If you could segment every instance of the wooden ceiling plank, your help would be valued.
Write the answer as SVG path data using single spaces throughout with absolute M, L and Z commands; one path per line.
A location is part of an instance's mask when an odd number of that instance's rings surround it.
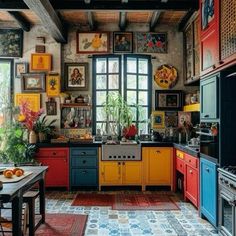
M 29 32 L 30 30 L 31 25 L 29 21 L 19 12 L 15 11 L 8 11 L 8 12 L 16 21 L 24 31 Z
M 162 11 L 154 11 L 152 15 L 152 17 L 149 25 L 150 31 L 154 31 L 155 28 L 158 22 L 158 20 L 160 16 Z
M 119 15 L 119 25 L 120 31 L 125 31 L 127 24 L 127 13 L 125 12 L 120 12 Z
M 191 17 L 195 11 L 194 9 L 190 9 L 184 16 L 179 24 L 178 29 L 179 31 L 183 31 L 188 21 Z
M 43 25 L 48 31 L 55 40 L 60 43 L 66 43 L 67 41 L 67 37 L 66 32 L 60 19 L 57 14 L 48 0 L 36 0 L 38 1 L 32 0 L 23 0 L 32 11 L 34 11 L 41 21 Z
M 91 31 L 96 30 L 97 26 L 94 20 L 93 14 L 90 10 L 88 13 L 87 11 L 87 15 L 89 26 L 89 27 Z

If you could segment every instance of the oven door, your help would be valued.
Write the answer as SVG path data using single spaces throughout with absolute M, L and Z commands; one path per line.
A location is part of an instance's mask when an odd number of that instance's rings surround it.
M 235 223 L 236 219 L 236 215 L 235 208 L 236 210 L 235 202 L 235 198 L 234 194 L 230 192 L 224 188 L 220 187 L 219 194 L 220 194 L 219 199 L 219 231 L 220 235 L 227 236 L 235 236 L 236 234 L 236 228 Z

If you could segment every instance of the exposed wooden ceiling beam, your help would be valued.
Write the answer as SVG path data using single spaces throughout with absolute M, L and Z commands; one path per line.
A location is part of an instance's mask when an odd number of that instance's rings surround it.
M 155 28 L 158 22 L 159 16 L 160 18 L 161 11 L 154 11 L 152 15 L 152 17 L 149 25 L 150 31 L 154 31 Z
M 34 11 L 41 21 L 43 25 L 48 31 L 55 40 L 60 43 L 66 43 L 67 41 L 67 36 L 64 29 L 63 25 L 60 19 L 57 14 L 48 0 L 36 0 L 38 1 L 32 0 L 24 0 L 24 1 L 31 10 Z
M 95 21 L 94 20 L 93 14 L 90 10 L 89 12 L 87 12 L 88 21 L 89 25 L 89 27 L 91 31 L 96 30 L 96 28 L 97 26 Z
M 179 24 L 178 29 L 179 31 L 183 31 L 188 21 L 191 17 L 195 11 L 194 9 L 190 9 L 182 19 L 180 23 Z
M 175 10 L 179 10 L 198 9 L 198 0 L 169 0 L 166 2 L 155 0 L 130 0 L 122 5 L 120 0 L 106 1 L 108 0 L 93 0 L 88 4 L 83 1 L 85 0 L 48 0 L 52 5 L 55 10 L 61 10 L 65 9 L 72 10 L 132 10 Z M 17 10 L 28 9 L 27 5 L 23 1 L 17 0 L 0 0 L 0 9 L 11 10 Z
M 8 11 L 8 12 L 17 22 L 24 31 L 28 32 L 30 31 L 30 27 L 31 27 L 30 23 L 20 12 L 14 11 Z
M 119 15 L 119 27 L 121 31 L 125 31 L 127 24 L 127 17 L 126 19 L 127 13 L 125 12 L 120 12 Z

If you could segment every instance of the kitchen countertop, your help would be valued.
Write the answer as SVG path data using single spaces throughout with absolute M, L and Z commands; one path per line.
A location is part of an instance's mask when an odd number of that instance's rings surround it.
M 193 157 L 198 157 L 198 158 L 200 157 L 199 152 L 200 151 L 196 151 L 196 150 L 189 147 L 187 146 L 189 145 L 185 144 L 173 143 L 173 146 L 179 150 L 189 154 L 190 155 L 195 156 Z

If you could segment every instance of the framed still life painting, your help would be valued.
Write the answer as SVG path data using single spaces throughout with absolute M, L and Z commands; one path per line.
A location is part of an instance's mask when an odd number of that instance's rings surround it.
M 21 103 L 26 101 L 29 102 L 30 106 L 30 109 L 35 112 L 38 112 L 40 109 L 40 93 L 37 94 L 33 93 L 32 94 L 26 93 L 16 93 L 15 96 L 15 102 L 14 100 L 15 106 L 19 106 Z
M 32 54 L 31 55 L 31 60 L 30 69 L 33 71 L 50 71 L 52 69 L 52 65 L 51 60 L 52 62 L 52 56 L 51 54 L 43 53 L 34 53 Z
M 167 33 L 152 33 L 148 32 L 148 33 L 137 32 L 136 35 L 136 39 L 137 53 L 167 53 Z
M 22 92 L 45 92 L 45 74 L 43 73 L 27 73 L 25 74 L 21 74 L 21 88 Z
M 46 78 L 46 92 L 48 97 L 55 97 L 59 96 L 60 92 L 60 78 L 59 74 L 49 74 Z
M 70 91 L 77 90 L 88 90 L 88 63 L 65 63 L 65 86 L 66 90 Z
M 21 29 L 0 29 L 0 57 L 22 57 L 23 45 L 23 30 Z
M 108 53 L 109 51 L 109 33 L 107 32 L 77 32 L 77 53 Z

